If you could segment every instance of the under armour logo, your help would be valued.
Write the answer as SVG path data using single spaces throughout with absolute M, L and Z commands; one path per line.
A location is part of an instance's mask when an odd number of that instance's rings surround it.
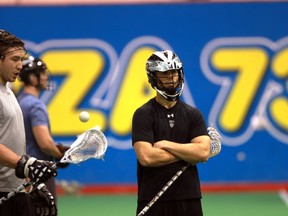
M 169 114 L 171 115 L 167 114 L 167 117 L 170 118 L 174 118 L 174 114 Z
M 171 128 L 173 128 L 175 123 L 175 121 L 173 120 L 169 120 L 169 124 Z

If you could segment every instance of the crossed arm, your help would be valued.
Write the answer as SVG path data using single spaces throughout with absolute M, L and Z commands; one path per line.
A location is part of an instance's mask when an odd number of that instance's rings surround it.
M 134 149 L 138 160 L 142 166 L 152 167 L 156 167 L 165 165 L 181 160 L 183 160 L 191 164 L 195 164 L 199 162 L 204 162 L 208 160 L 210 152 L 210 137 L 205 135 L 199 136 L 192 139 L 190 143 L 181 144 L 179 143 L 173 142 L 166 140 L 162 140 L 157 142 L 153 144 L 148 142 L 139 141 L 134 144 Z

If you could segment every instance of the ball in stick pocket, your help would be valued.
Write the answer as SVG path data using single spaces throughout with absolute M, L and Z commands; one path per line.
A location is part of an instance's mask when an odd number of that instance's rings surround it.
M 83 122 L 87 122 L 90 118 L 90 114 L 86 111 L 82 111 L 79 116 L 80 121 Z

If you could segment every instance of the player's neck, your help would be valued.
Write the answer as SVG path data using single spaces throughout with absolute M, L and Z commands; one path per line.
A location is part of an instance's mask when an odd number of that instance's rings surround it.
M 8 81 L 4 81 L 0 75 L 0 85 L 5 86 L 6 86 L 7 82 Z
M 30 94 L 38 98 L 39 96 L 39 92 L 36 87 L 32 86 L 26 86 L 24 87 L 24 91 L 26 94 Z
M 157 94 L 155 98 L 158 103 L 164 107 L 168 109 L 172 108 L 173 107 L 174 107 L 177 102 L 178 101 L 169 101 L 164 98 L 159 94 Z

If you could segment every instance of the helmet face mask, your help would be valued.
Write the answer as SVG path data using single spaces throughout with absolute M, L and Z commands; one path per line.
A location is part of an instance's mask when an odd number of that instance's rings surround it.
M 182 63 L 176 54 L 169 50 L 161 51 L 154 52 L 146 62 L 146 70 L 149 82 L 154 89 L 164 98 L 169 101 L 174 101 L 178 100 L 183 91 L 184 85 L 184 74 L 182 66 Z M 163 72 L 164 81 L 160 77 Z M 167 73 L 173 73 L 168 78 Z M 176 82 L 174 78 L 176 76 L 179 78 Z

